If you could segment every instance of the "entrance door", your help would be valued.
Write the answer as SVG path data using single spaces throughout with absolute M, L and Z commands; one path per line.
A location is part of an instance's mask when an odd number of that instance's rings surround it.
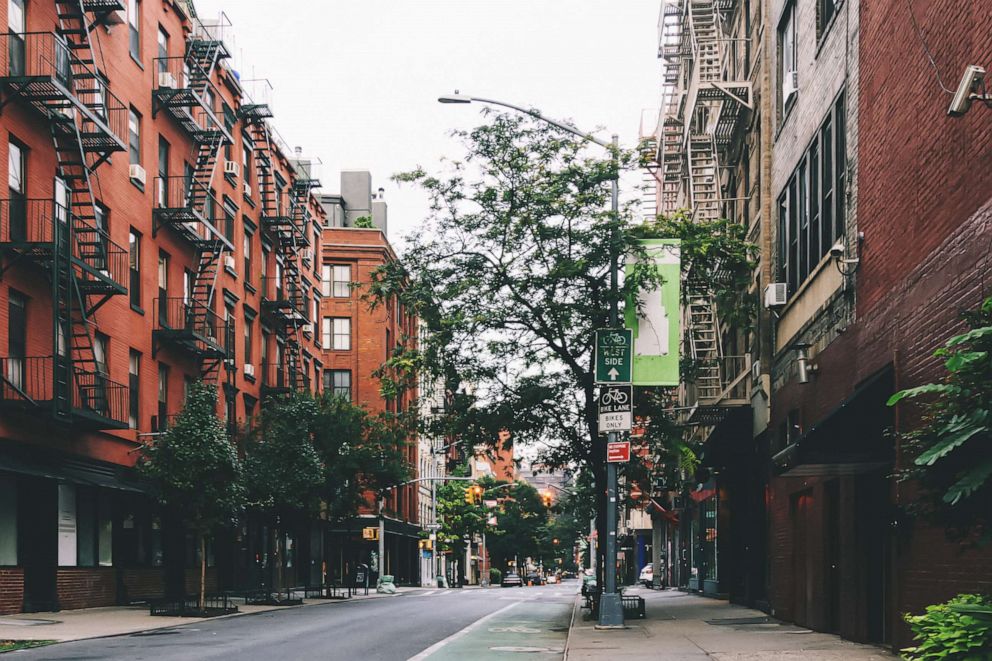
M 18 500 L 19 549 L 18 556 L 21 560 L 24 573 L 24 595 L 23 612 L 59 611 L 57 595 L 58 533 L 58 488 L 54 481 L 35 478 L 26 478 L 19 484 L 21 496 Z
M 793 621 L 799 626 L 808 626 L 809 604 L 813 592 L 812 585 L 813 573 L 808 566 L 810 557 L 808 545 L 809 519 L 811 514 L 812 494 L 809 489 L 792 495 L 790 505 L 791 519 L 793 535 Z
M 841 527 L 840 500 L 840 479 L 834 479 L 824 484 L 824 515 L 826 530 L 824 542 L 824 589 L 825 631 L 832 633 L 840 633 L 840 541 L 842 533 Z

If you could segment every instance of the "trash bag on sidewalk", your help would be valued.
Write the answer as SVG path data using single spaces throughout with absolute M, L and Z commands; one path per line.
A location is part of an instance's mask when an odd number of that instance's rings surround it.
M 386 594 L 393 594 L 397 592 L 397 589 L 394 583 L 394 577 L 390 575 L 383 575 L 379 581 L 376 589 L 377 593 Z

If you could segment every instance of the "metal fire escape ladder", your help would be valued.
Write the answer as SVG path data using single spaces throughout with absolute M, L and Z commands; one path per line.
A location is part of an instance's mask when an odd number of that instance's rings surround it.
M 302 342 L 300 337 L 307 303 L 304 297 L 300 256 L 301 248 L 309 244 L 307 237 L 307 226 L 310 220 L 308 204 L 314 181 L 297 170 L 294 174 L 290 204 L 290 218 L 292 229 L 287 240 L 280 241 L 279 245 L 283 254 L 283 273 L 286 280 L 285 287 L 289 294 L 292 313 L 284 347 L 284 354 L 291 388 L 301 390 L 307 388 L 302 367 Z
M 73 264 L 74 258 L 97 272 L 106 272 L 108 261 L 105 242 L 97 226 L 96 207 L 93 191 L 93 171 L 110 154 L 88 149 L 86 131 L 100 131 L 100 124 L 78 117 L 76 110 L 70 107 L 52 114 L 51 130 L 57 161 L 58 176 L 69 188 L 69 209 L 56 209 L 54 252 L 52 263 L 53 303 L 55 317 L 54 358 L 54 390 L 55 412 L 58 417 L 69 417 L 73 407 L 72 387 L 74 382 L 84 407 L 109 417 L 104 375 L 96 360 L 90 315 L 107 299 L 107 295 L 91 307 L 81 285 L 82 270 Z M 58 34 L 64 41 L 73 91 L 95 116 L 107 118 L 107 108 L 90 37 L 92 26 L 86 19 L 85 10 L 104 7 L 107 3 L 57 0 Z

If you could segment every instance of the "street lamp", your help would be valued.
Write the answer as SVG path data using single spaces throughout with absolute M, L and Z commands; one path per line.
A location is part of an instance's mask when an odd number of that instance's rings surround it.
M 571 125 L 548 118 L 535 109 L 528 109 L 507 102 L 461 94 L 456 90 L 454 94 L 440 96 L 437 101 L 444 104 L 466 104 L 474 102 L 505 107 L 529 116 L 605 148 L 610 151 L 616 170 L 611 183 L 611 210 L 614 224 L 611 230 L 610 245 L 610 324 L 613 329 L 619 324 L 618 293 L 618 263 L 616 221 L 618 217 L 619 156 L 618 137 L 615 133 L 608 143 Z M 616 541 L 617 519 L 617 464 L 608 462 L 606 468 L 607 478 L 606 530 L 605 589 L 600 598 L 598 626 L 602 628 L 616 628 L 625 626 L 620 596 L 617 591 L 616 561 L 617 555 Z M 616 442 L 617 432 L 608 432 L 608 442 Z

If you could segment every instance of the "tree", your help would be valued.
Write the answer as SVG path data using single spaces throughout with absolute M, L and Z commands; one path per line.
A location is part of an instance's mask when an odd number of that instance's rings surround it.
M 278 590 L 283 588 L 284 533 L 288 523 L 316 509 L 319 490 L 324 481 L 323 465 L 312 443 L 312 432 L 318 409 L 310 393 L 294 392 L 282 398 L 269 398 L 263 408 L 260 424 L 249 437 L 246 447 L 246 471 L 250 506 L 270 521 L 272 533 L 271 544 L 276 574 L 275 583 Z
M 191 385 L 184 407 L 168 430 L 153 442 L 142 446 L 138 466 L 141 473 L 152 482 L 160 504 L 176 512 L 185 526 L 197 536 L 200 553 L 200 578 L 198 607 L 204 610 L 207 536 L 220 525 L 233 524 L 243 507 L 246 496 L 242 466 L 236 449 L 228 438 L 223 425 L 216 415 L 217 393 L 214 386 L 198 381 Z
M 587 465 L 594 473 L 598 484 L 605 485 L 605 451 L 598 435 L 592 359 L 595 329 L 608 326 L 611 301 L 636 300 L 638 291 L 660 285 L 656 270 L 636 260 L 615 297 L 610 291 L 609 272 L 613 255 L 643 257 L 628 207 L 615 217 L 607 208 L 611 181 L 618 173 L 613 159 L 588 158 L 584 141 L 532 118 L 489 112 L 490 122 L 471 131 L 458 133 L 468 153 L 444 175 L 432 176 L 420 169 L 396 177 L 399 181 L 419 184 L 431 197 L 430 215 L 399 261 L 384 265 L 374 273 L 367 297 L 380 304 L 396 296 L 426 322 L 430 330 L 420 349 L 428 376 L 443 379 L 448 392 L 457 393 L 460 381 L 473 384 L 473 395 L 453 396 L 447 414 L 439 418 L 444 428 L 432 430 L 437 438 L 472 438 L 495 444 L 501 431 L 509 431 L 513 437 L 539 439 L 546 445 L 542 461 L 550 466 Z M 618 153 L 619 163 L 632 163 L 629 153 Z M 600 510 L 605 511 L 605 491 L 600 492 Z
M 501 498 L 500 506 L 497 513 L 497 527 L 493 530 L 487 531 L 487 549 L 493 561 L 494 566 L 504 567 L 509 559 L 515 556 L 523 558 L 540 558 L 546 549 L 548 518 L 548 510 L 545 506 L 539 493 L 534 487 L 524 482 L 519 482 L 504 490 L 506 498 Z
M 437 532 L 437 550 L 453 553 L 457 563 L 464 557 L 465 547 L 464 539 L 480 534 L 485 530 L 487 515 L 485 508 L 481 503 L 470 503 L 466 501 L 465 491 L 468 481 L 447 482 L 438 487 L 436 494 L 438 520 L 441 527 Z
M 903 471 L 902 478 L 918 480 L 922 493 L 916 509 L 939 525 L 944 525 L 954 537 L 969 538 L 985 544 L 992 540 L 992 396 L 992 298 L 988 298 L 978 309 L 963 314 L 969 330 L 951 338 L 935 355 L 945 360 L 946 376 L 940 381 L 901 391 L 893 395 L 888 402 L 891 407 L 902 401 L 919 397 L 931 397 L 923 407 L 921 425 L 903 436 L 908 448 L 915 456 L 911 467 Z

